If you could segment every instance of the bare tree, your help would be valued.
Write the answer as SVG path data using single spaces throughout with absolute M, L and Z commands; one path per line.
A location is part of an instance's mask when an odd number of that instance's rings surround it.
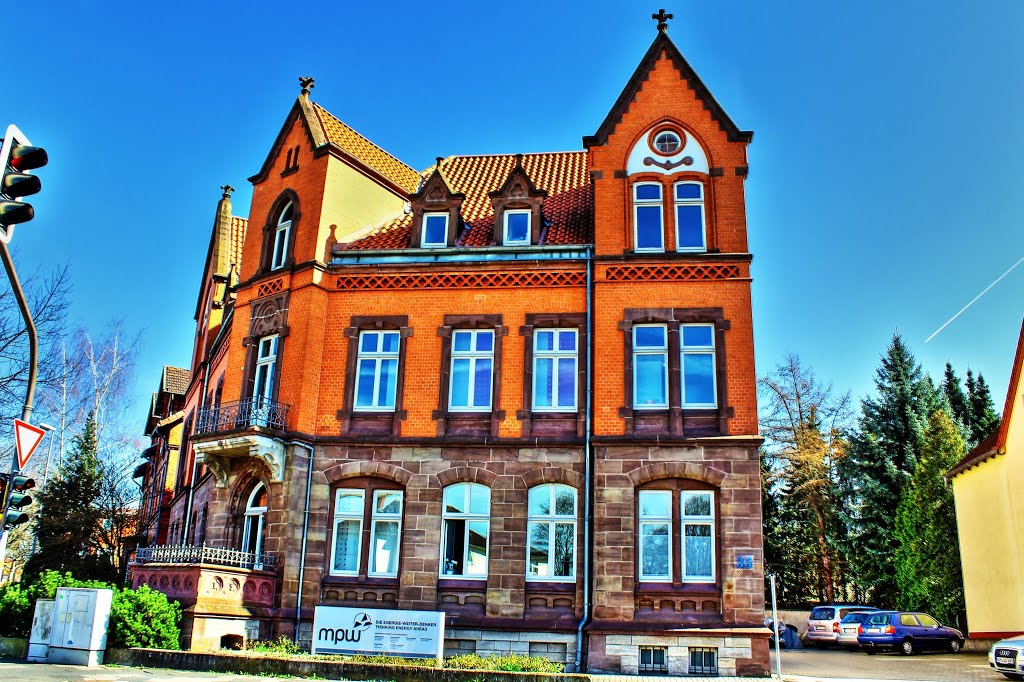
M 762 398 L 761 432 L 767 437 L 766 451 L 771 460 L 769 483 L 777 494 L 793 496 L 793 502 L 808 512 L 814 525 L 813 534 L 817 545 L 818 581 L 824 600 L 834 601 L 837 579 L 834 560 L 839 552 L 839 540 L 836 530 L 837 488 L 836 464 L 844 455 L 846 444 L 842 434 L 850 415 L 850 393 L 836 395 L 832 386 L 819 380 L 811 368 L 803 366 L 797 354 L 789 353 L 771 373 L 758 381 Z

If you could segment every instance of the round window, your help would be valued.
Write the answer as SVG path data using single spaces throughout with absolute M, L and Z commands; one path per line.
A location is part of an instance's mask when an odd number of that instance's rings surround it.
M 680 150 L 682 146 L 682 142 L 680 137 L 676 132 L 669 130 L 664 130 L 659 132 L 653 137 L 652 144 L 654 151 L 661 155 L 668 156 L 674 154 Z

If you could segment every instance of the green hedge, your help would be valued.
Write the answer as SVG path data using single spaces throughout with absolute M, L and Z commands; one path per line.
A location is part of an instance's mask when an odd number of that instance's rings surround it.
M 137 590 L 122 588 L 98 581 L 79 581 L 69 573 L 62 574 L 56 571 L 46 571 L 30 584 L 10 583 L 0 586 L 0 636 L 25 638 L 30 633 L 35 604 L 38 599 L 53 599 L 59 587 L 74 587 L 108 589 L 113 591 L 110 625 L 108 633 L 108 645 L 114 647 L 149 647 L 175 650 L 179 648 L 181 610 L 178 602 L 169 602 L 164 594 L 142 586 Z

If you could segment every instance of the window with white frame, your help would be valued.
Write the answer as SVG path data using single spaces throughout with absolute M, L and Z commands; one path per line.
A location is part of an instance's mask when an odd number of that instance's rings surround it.
M 359 338 L 354 409 L 358 411 L 375 411 L 380 412 L 393 411 L 395 407 L 400 347 L 400 331 L 360 331 Z
M 503 245 L 528 245 L 530 242 L 531 230 L 531 209 L 506 209 L 503 213 Z
M 490 489 L 486 486 L 475 483 L 457 483 L 443 489 L 442 541 L 440 575 L 446 577 L 482 578 L 487 576 L 489 535 Z
M 425 248 L 437 248 L 447 246 L 448 241 L 449 213 L 445 212 L 437 213 L 424 213 L 422 219 L 422 234 L 421 245 Z
M 687 181 L 674 184 L 676 232 L 676 251 L 697 252 L 706 251 L 706 235 L 703 184 L 695 181 Z
M 370 577 L 396 578 L 398 574 L 404 494 L 401 490 L 383 489 L 343 488 L 335 491 L 330 574 L 337 576 L 355 576 L 364 574 Z M 364 549 L 367 557 L 363 564 Z M 367 500 L 371 504 L 367 510 Z
M 710 491 L 681 491 L 682 555 L 682 578 L 684 582 L 712 582 L 715 578 L 714 492 Z
M 454 411 L 469 411 L 486 412 L 491 410 L 494 361 L 494 330 L 454 330 L 452 334 L 451 353 L 451 369 L 449 399 L 449 410 Z
M 645 581 L 662 582 L 670 582 L 672 578 L 672 490 L 644 490 L 639 492 L 638 510 L 639 514 L 639 557 L 640 579 Z
M 270 269 L 275 270 L 283 267 L 287 259 L 288 251 L 288 247 L 293 214 L 293 202 L 288 202 L 282 210 L 277 222 L 274 233 L 272 255 Z
M 257 409 L 269 403 L 273 397 L 274 386 L 278 353 L 279 335 L 271 335 L 259 339 L 257 346 L 256 361 L 252 397 Z
M 539 329 L 534 331 L 533 356 L 533 410 L 541 412 L 577 412 L 577 401 L 578 329 Z
M 715 329 L 713 324 L 685 324 L 680 327 L 681 337 L 682 403 L 684 407 L 697 408 L 712 408 L 717 406 L 715 370 Z
M 264 552 L 265 521 L 268 508 L 268 492 L 264 483 L 260 482 L 255 485 L 248 498 L 243 518 L 242 551 L 253 554 L 253 566 L 260 567 L 260 555 Z
M 528 545 L 527 578 L 531 580 L 562 581 L 571 581 L 575 579 L 576 509 L 577 491 L 570 486 L 562 484 L 545 484 L 530 488 L 528 498 Z
M 634 251 L 641 251 L 660 252 L 664 251 L 663 206 L 662 201 L 662 186 L 658 183 L 637 183 L 633 185 L 634 235 Z
M 335 493 L 335 505 L 332 542 L 333 550 L 330 571 L 331 575 L 359 575 L 362 528 L 364 513 L 364 489 L 338 489 Z
M 664 409 L 668 407 L 668 361 L 667 324 L 639 324 L 633 326 L 633 392 L 635 409 Z
M 396 490 L 375 490 L 373 496 L 373 506 L 371 510 L 371 530 L 368 575 L 372 577 L 397 577 L 399 563 L 403 497 L 403 492 Z

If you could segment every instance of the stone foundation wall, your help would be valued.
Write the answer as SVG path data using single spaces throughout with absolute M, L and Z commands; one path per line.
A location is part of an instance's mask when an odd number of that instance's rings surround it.
M 689 669 L 689 651 L 691 647 L 716 648 L 718 656 L 718 675 L 723 676 L 764 676 L 768 674 L 769 662 L 767 633 L 714 635 L 710 634 L 689 633 L 685 635 L 616 634 L 592 635 L 590 641 L 589 672 L 611 671 L 634 675 L 639 674 L 640 648 L 645 646 L 662 647 L 666 648 L 666 661 L 669 675 L 691 675 Z
M 567 671 L 572 671 L 575 665 L 576 639 L 575 633 L 554 633 L 449 629 L 446 633 L 445 656 L 473 653 L 483 656 L 502 656 L 513 654 L 540 656 L 565 665 Z M 475 643 L 474 649 L 470 650 L 469 643 Z

